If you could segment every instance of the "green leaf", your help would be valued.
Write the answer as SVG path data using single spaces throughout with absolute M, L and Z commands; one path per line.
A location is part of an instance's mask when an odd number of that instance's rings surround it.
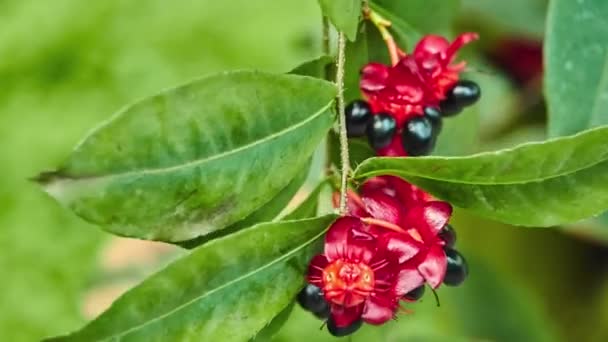
M 480 215 L 503 222 L 527 226 L 549 226 L 573 222 L 599 214 L 608 207 L 608 127 L 604 126 L 572 136 L 555 139 L 540 143 L 529 143 L 510 149 L 464 157 L 384 158 L 373 158 L 360 165 L 355 172 L 355 177 L 361 179 L 383 174 L 392 174 L 400 176 L 458 207 L 468 209 Z
M 121 297 L 104 313 L 81 330 L 70 335 L 53 339 L 53 341 L 89 341 L 112 340 L 146 341 L 187 340 L 212 341 L 240 341 L 252 338 L 289 304 L 303 285 L 307 265 L 310 259 L 321 247 L 323 235 L 336 216 L 330 215 L 313 219 L 260 224 L 202 246 L 155 274 Z
M 328 184 L 328 180 L 323 180 L 311 191 L 307 198 L 288 214 L 282 219 L 286 220 L 290 220 L 303 219 L 313 217 L 317 215 L 319 196 L 324 187 Z
M 450 32 L 452 24 L 458 12 L 460 5 L 460 0 L 401 0 L 397 1 L 393 0 L 373 0 L 373 3 L 383 7 L 386 11 L 392 13 L 393 16 L 398 17 L 403 21 L 408 23 L 418 31 L 426 33 L 430 33 L 445 34 Z
M 366 160 L 376 155 L 375 151 L 371 147 L 366 138 L 348 138 L 350 163 L 353 168 L 355 168 Z M 328 136 L 328 140 L 330 157 L 334 165 L 340 165 L 341 163 L 340 154 L 339 137 L 337 133 L 332 131 Z
M 500 38 L 506 36 L 538 39 L 542 39 L 544 34 L 546 10 L 548 0 L 519 0 L 499 1 L 477 0 L 461 0 L 463 9 L 462 8 L 461 20 L 471 27 L 481 26 L 484 40 L 490 38 L 489 36 Z
M 368 34 L 367 30 L 370 29 L 367 20 L 361 24 L 361 29 L 357 40 L 353 42 L 347 42 L 345 49 L 345 58 L 344 93 L 345 101 L 348 103 L 354 100 L 361 98 L 359 87 L 360 72 L 363 66 L 369 62 L 368 43 Z
M 302 63 L 288 72 L 290 74 L 308 76 L 319 78 L 324 78 L 325 73 L 328 66 L 334 62 L 334 60 L 331 56 L 323 55 L 308 61 Z
M 549 114 L 549 135 L 553 137 L 572 134 L 593 127 L 608 124 L 608 44 L 608 26 L 605 19 L 608 15 L 608 2 L 603 0 L 572 1 L 568 0 L 552 0 L 549 7 L 545 45 L 545 55 L 546 75 L 545 82 Z
M 263 206 L 242 220 L 231 225 L 223 229 L 214 231 L 214 232 L 194 239 L 177 243 L 182 247 L 189 249 L 197 247 L 210 241 L 236 232 L 244 228 L 249 227 L 258 223 L 271 221 L 277 217 L 287 205 L 302 186 L 308 175 L 309 167 L 306 167 L 283 189 L 273 198 Z
M 288 320 L 295 306 L 295 302 L 292 302 L 276 316 L 272 320 L 269 324 L 260 331 L 251 341 L 254 342 L 258 342 L 271 341 L 274 336 L 278 333 Z
M 375 3 L 370 3 L 370 8 L 372 9 L 391 22 L 392 24 L 390 28 L 391 32 L 399 45 L 405 51 L 413 48 L 415 43 L 421 39 L 422 35 L 420 31 L 419 31 L 409 23 L 405 21 L 401 17 L 390 11 Z M 381 40 L 375 39 L 376 42 L 381 42 L 384 47 L 384 51 L 386 50 L 386 46 L 375 28 L 373 25 L 368 25 L 368 30 L 374 30 L 376 36 Z
M 332 23 L 336 28 L 338 30 L 343 32 L 349 40 L 354 41 L 357 35 L 357 29 L 361 15 L 362 0 L 319 0 L 319 4 L 323 13 Z
M 47 192 L 88 221 L 99 224 L 114 234 L 165 241 L 183 241 L 207 234 L 237 222 L 264 205 L 291 181 L 307 164 L 310 157 L 333 123 L 334 84 L 309 77 L 241 71 L 212 75 L 131 105 L 95 130 L 79 145 L 64 165 L 55 172 L 42 174 L 39 179 Z
M 368 21 L 361 22 L 359 37 L 355 42 L 347 42 L 346 46 L 345 83 L 345 100 L 348 102 L 361 97 L 359 87 L 360 71 L 365 64 L 372 62 L 389 63 L 389 57 L 385 43 L 375 26 Z M 401 48 L 412 47 L 421 36 L 414 28 L 397 16 L 374 3 L 370 3 L 371 8 L 392 22 L 391 31 Z

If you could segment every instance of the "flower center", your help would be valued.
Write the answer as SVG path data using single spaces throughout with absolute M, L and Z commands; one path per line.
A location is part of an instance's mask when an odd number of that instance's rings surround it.
M 352 262 L 342 259 L 338 259 L 329 264 L 323 271 L 323 287 L 326 299 L 343 306 L 349 307 L 358 305 L 364 302 L 374 289 L 375 282 L 373 270 L 366 264 L 359 262 Z

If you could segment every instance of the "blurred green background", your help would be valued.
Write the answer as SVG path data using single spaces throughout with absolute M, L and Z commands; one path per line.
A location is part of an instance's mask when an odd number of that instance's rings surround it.
M 183 252 L 157 244 L 114 238 L 83 222 L 46 196 L 26 178 L 57 164 L 89 129 L 128 102 L 207 73 L 232 69 L 251 68 L 281 72 L 320 54 L 320 13 L 315 0 L 149 1 L 0 0 L 0 161 L 2 168 L 0 187 L 0 341 L 31 341 L 76 329 L 137 280 Z M 407 341 L 608 341 L 608 251 L 604 246 L 607 228 L 595 221 L 566 229 L 521 229 L 474 218 L 459 212 L 454 224 L 459 234 L 458 247 L 470 262 L 471 276 L 461 288 L 440 288 L 441 307 L 436 307 L 432 296 L 428 293 L 422 303 L 410 306 L 415 312 L 380 328 L 366 327 L 351 340 Z M 446 15 L 437 10 L 444 0 L 434 0 L 403 14 L 406 19 L 421 30 L 434 31 L 433 19 L 439 15 L 442 32 L 446 26 L 481 31 L 483 39 L 470 56 L 478 71 L 472 76 L 482 84 L 484 94 L 476 115 L 467 113 L 466 123 L 480 128 L 472 131 L 452 130 L 441 138 L 447 141 L 473 140 L 469 151 L 489 149 L 544 137 L 544 112 L 538 74 L 522 78 L 514 63 L 496 58 L 518 49 L 503 42 L 531 42 L 532 48 L 540 46 L 546 1 L 464 0 Z M 297 307 L 282 332 L 274 338 L 278 341 L 332 340 L 317 321 Z M 410 2 L 385 0 L 379 2 L 398 11 Z M 521 20 L 503 20 L 512 12 Z

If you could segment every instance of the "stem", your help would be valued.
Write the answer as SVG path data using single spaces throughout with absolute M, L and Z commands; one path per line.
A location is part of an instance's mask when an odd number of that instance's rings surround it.
M 406 234 L 407 232 L 403 229 L 395 224 L 378 219 L 370 218 L 361 218 L 361 221 L 367 224 L 381 227 L 397 232 Z
M 341 175 L 340 198 L 340 206 L 339 211 L 341 215 L 347 214 L 347 181 L 350 163 L 349 158 L 348 143 L 346 125 L 344 95 L 345 54 L 345 48 L 346 40 L 343 32 L 339 32 L 338 37 L 338 50 L 337 61 L 336 82 L 338 90 L 337 98 L 339 121 L 340 149 L 341 155 Z
M 398 46 L 395 40 L 388 29 L 392 24 L 390 21 L 383 17 L 377 12 L 373 11 L 370 7 L 364 7 L 364 14 L 365 18 L 371 21 L 380 33 L 387 46 L 389 53 L 392 65 L 394 66 L 399 62 L 400 58 L 406 55 Z

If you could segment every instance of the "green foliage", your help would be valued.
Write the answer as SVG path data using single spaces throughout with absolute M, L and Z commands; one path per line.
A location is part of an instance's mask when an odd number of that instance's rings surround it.
M 4 166 L 0 180 L 0 276 L 2 287 L 0 295 L 0 340 L 15 342 L 39 341 L 43 337 L 75 329 L 85 322 L 83 308 L 91 304 L 85 294 L 93 277 L 104 277 L 99 267 L 100 249 L 109 238 L 57 204 L 27 179 L 41 170 L 57 165 L 88 130 L 121 106 L 170 86 L 188 81 L 196 76 L 220 71 L 249 68 L 278 72 L 320 53 L 317 42 L 320 11 L 314 1 L 282 0 L 280 7 L 275 0 L 196 1 L 184 0 L 154 0 L 138 3 L 113 0 L 94 2 L 67 0 L 44 2 L 33 0 L 2 0 L 0 4 L 0 54 L 8 58 L 0 58 L 0 163 Z
M 548 130 L 550 136 L 559 136 L 571 134 L 593 127 L 608 124 L 608 84 L 605 80 L 608 76 L 608 26 L 605 22 L 608 12 L 608 2 L 601 0 L 573 1 L 567 0 L 552 0 L 549 7 L 545 48 L 545 62 L 547 70 L 545 80 L 546 94 L 549 110 Z
M 397 13 L 389 11 L 374 2 L 370 3 L 370 8 L 378 13 L 391 22 L 391 29 L 394 37 L 402 48 L 410 50 L 414 47 L 415 43 L 421 38 L 424 31 L 422 28 L 413 26 L 412 24 L 404 20 L 402 16 L 403 13 Z M 376 29 L 370 25 L 370 29 Z M 376 44 L 380 42 L 376 38 Z M 373 56 L 371 59 L 374 60 Z
M 314 217 L 317 215 L 319 203 L 319 196 L 324 187 L 327 185 L 327 180 L 323 180 L 309 193 L 306 199 L 284 217 L 283 220 L 293 220 L 309 218 Z
M 516 148 L 464 157 L 386 158 L 372 158 L 360 165 L 354 174 L 358 178 L 366 178 L 381 174 L 392 174 L 400 176 L 441 198 L 455 205 L 472 211 L 483 216 L 503 222 L 527 226 L 549 226 L 574 222 L 600 213 L 607 207 L 608 193 L 603 185 L 608 179 L 608 143 L 608 127 L 600 127 L 577 135 L 543 142 L 520 145 Z
M 55 340 L 253 340 L 258 341 L 333 340 L 312 317 L 293 305 L 293 297 L 300 288 L 308 259 L 319 250 L 323 232 L 334 216 L 313 219 L 326 197 L 324 179 L 297 208 L 285 208 L 304 182 L 313 152 L 325 135 L 330 159 L 338 166 L 338 146 L 332 126 L 333 85 L 313 78 L 248 72 L 229 72 L 138 102 L 89 135 L 59 170 L 42 175 L 52 192 L 77 213 L 119 235 L 176 241 L 199 237 L 184 244 L 198 248 L 124 295 L 103 315 L 78 332 Z M 63 0 L 46 5 L 28 1 L 7 0 L 0 5 L 0 50 L 15 58 L 0 60 L 0 78 L 7 86 L 0 97 L 7 102 L 0 115 L 0 162 L 7 166 L 0 182 L 0 239 L 3 287 L 0 310 L 0 340 L 29 341 L 77 326 L 82 320 L 77 298 L 94 270 L 100 234 L 69 215 L 22 179 L 56 163 L 83 131 L 119 105 L 198 75 L 228 69 L 253 68 L 276 72 L 306 60 L 289 73 L 331 79 L 332 57 L 320 55 L 320 12 L 314 2 L 300 0 L 270 1 L 175 1 L 169 6 L 159 0 L 134 5 L 120 0 L 91 3 Z M 384 173 L 398 174 L 473 213 L 521 225 L 550 225 L 578 220 L 598 213 L 608 207 L 606 127 L 593 128 L 607 123 L 602 110 L 604 99 L 605 30 L 600 15 L 608 9 L 601 1 L 554 1 L 550 9 L 546 47 L 549 130 L 552 136 L 581 134 L 495 152 L 457 158 L 441 157 L 366 160 L 375 154 L 364 139 L 350 139 L 350 154 L 356 180 Z M 410 305 L 417 312 L 380 327 L 364 326 L 351 340 L 467 341 L 472 339 L 506 341 L 602 340 L 605 304 L 596 304 L 593 284 L 598 283 L 597 254 L 590 246 L 554 230 L 523 230 L 474 219 L 457 210 L 458 247 L 470 260 L 471 276 L 461 288 L 440 288 L 442 307 L 437 309 L 429 292 L 423 302 Z M 482 35 L 484 48 L 492 49 L 493 38 L 514 33 L 537 37 L 542 35 L 545 0 L 492 2 L 475 0 L 374 0 L 371 7 L 393 22 L 391 29 L 402 49 L 409 51 L 424 32 L 450 36 L 462 1 L 466 9 L 458 25 L 489 27 Z M 539 96 L 533 86 L 518 88 L 493 70 L 490 75 L 472 75 L 473 79 L 484 78 L 482 102 L 445 123 L 435 155 L 460 155 L 532 139 L 543 126 L 541 108 L 525 108 L 528 95 Z M 360 0 L 319 0 L 324 14 L 351 39 L 347 46 L 346 100 L 359 98 L 359 68 L 369 61 L 388 63 L 386 47 L 376 28 L 360 20 Z M 606 237 L 605 226 L 591 220 L 572 228 L 579 236 Z M 478 145 L 478 110 L 481 115 L 485 145 Z M 467 56 L 473 67 L 485 63 L 480 57 Z M 568 327 L 555 336 L 552 323 Z M 555 235 L 569 244 L 550 243 Z M 31 35 L 31 22 L 37 22 L 37 35 Z
M 318 0 L 324 16 L 326 16 L 338 30 L 344 32 L 347 38 L 352 41 L 356 40 L 357 32 L 357 28 L 361 15 L 362 0 Z
M 268 202 L 302 169 L 334 121 L 330 112 L 335 94 L 334 86 L 325 81 L 297 76 L 282 76 L 256 72 L 233 72 L 206 77 L 147 99 L 130 106 L 96 129 L 82 142 L 58 171 L 42 174 L 39 178 L 49 193 L 84 218 L 120 235 L 166 241 L 183 241 L 211 233 L 238 221 Z
M 306 167 L 283 189 L 274 197 L 260 208 L 255 211 L 243 219 L 227 227 L 191 240 L 176 243 L 185 248 L 192 249 L 214 239 L 234 233 L 242 229 L 256 224 L 260 222 L 266 222 L 271 221 L 277 217 L 285 208 L 290 201 L 302 186 L 305 181 L 309 171 Z M 292 219 L 303 218 L 307 218 L 312 216 L 295 217 Z
M 247 340 L 261 330 L 280 312 L 288 306 L 305 281 L 302 276 L 310 259 L 319 249 L 324 233 L 336 216 L 331 215 L 307 220 L 260 224 L 197 248 L 190 254 L 178 260 L 149 278 L 117 300 L 108 311 L 79 331 L 67 336 L 50 339 L 54 341 L 78 341 L 119 340 L 141 341 L 182 340 L 200 339 L 212 341 Z
M 326 71 L 327 67 L 333 62 L 333 58 L 331 56 L 323 55 L 318 57 L 300 64 L 289 72 L 291 74 L 307 76 L 315 77 L 320 78 L 324 78 Z
M 521 0 L 499 1 L 477 0 L 461 0 L 463 9 L 463 17 L 468 21 L 484 27 L 488 27 L 488 31 L 493 35 L 519 37 L 542 38 L 545 31 L 545 26 L 546 6 L 549 0 Z M 492 38 L 487 36 L 484 38 Z
M 459 11 L 460 5 L 460 0 L 400 0 L 396 1 L 392 0 L 373 0 L 374 3 L 382 7 L 387 11 L 400 18 L 403 22 L 407 22 L 421 32 L 439 34 L 449 34 L 452 28 L 452 24 Z
M 260 342 L 271 341 L 273 337 L 279 333 L 288 320 L 295 306 L 295 301 L 290 304 L 284 309 L 265 327 L 253 338 L 250 340 L 253 342 Z

